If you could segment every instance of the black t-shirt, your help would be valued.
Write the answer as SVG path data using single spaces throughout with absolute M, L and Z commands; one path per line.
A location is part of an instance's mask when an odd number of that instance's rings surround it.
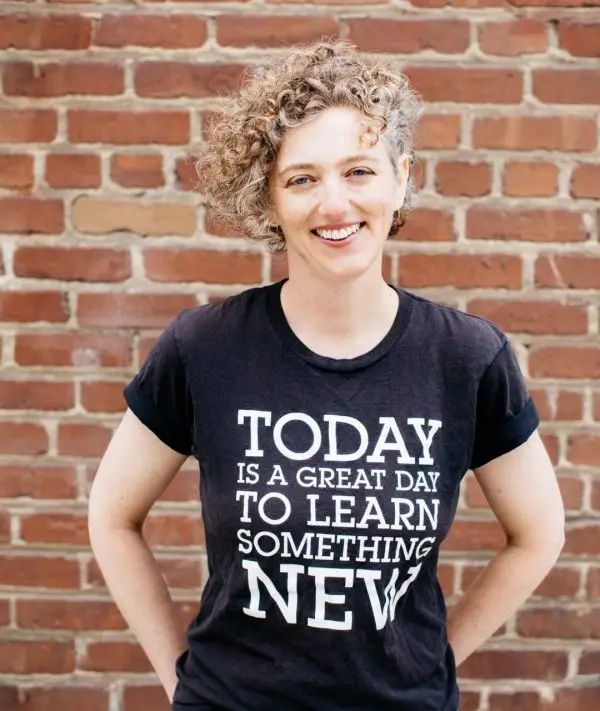
M 173 708 L 182 711 L 457 711 L 458 697 L 454 660 L 446 635 L 446 609 L 436 574 L 439 548 L 454 518 L 461 480 L 468 469 L 482 465 L 525 442 L 540 422 L 505 334 L 488 321 L 399 290 L 399 310 L 391 330 L 373 350 L 353 359 L 333 359 L 315 354 L 296 337 L 286 321 L 280 302 L 281 283 L 253 289 L 223 301 L 183 312 L 164 330 L 140 371 L 124 391 L 129 408 L 170 448 L 198 459 L 209 574 L 198 613 L 188 629 L 188 651 L 177 660 L 178 683 Z

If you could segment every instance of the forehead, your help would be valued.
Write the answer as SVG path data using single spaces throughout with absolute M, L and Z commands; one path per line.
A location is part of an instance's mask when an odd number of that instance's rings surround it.
M 286 165 L 299 162 L 317 164 L 336 162 L 349 155 L 362 154 L 378 159 L 386 156 L 386 149 L 381 139 L 372 147 L 359 140 L 366 127 L 364 114 L 357 109 L 346 107 L 333 107 L 323 111 L 313 118 L 300 126 L 288 130 L 284 136 L 278 152 L 277 163 L 279 169 L 285 169 Z

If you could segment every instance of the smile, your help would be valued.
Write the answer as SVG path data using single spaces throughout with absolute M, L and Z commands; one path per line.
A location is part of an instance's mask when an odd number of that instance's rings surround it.
M 360 230 L 366 223 L 360 222 L 340 229 L 330 230 L 325 229 L 323 230 L 318 229 L 314 230 L 311 230 L 312 233 L 327 241 L 343 241 Z

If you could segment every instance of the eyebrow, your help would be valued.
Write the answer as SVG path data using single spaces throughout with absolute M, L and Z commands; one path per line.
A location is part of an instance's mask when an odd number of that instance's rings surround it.
M 341 160 L 337 165 L 342 165 L 351 162 L 361 162 L 365 161 L 374 162 L 378 162 L 377 157 L 364 154 L 359 154 L 347 157 Z M 276 174 L 279 176 L 292 170 L 299 170 L 314 169 L 316 166 L 310 163 L 300 163 L 296 164 L 292 164 L 283 168 Z

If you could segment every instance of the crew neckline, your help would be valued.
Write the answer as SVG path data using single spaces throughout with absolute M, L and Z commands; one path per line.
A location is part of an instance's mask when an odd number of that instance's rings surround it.
M 386 355 L 400 338 L 406 329 L 411 314 L 413 302 L 409 295 L 403 290 L 388 284 L 398 295 L 398 309 L 394 320 L 390 328 L 383 338 L 371 350 L 353 358 L 336 358 L 320 355 L 313 351 L 300 340 L 291 328 L 284 313 L 281 301 L 281 289 L 288 279 L 284 279 L 267 287 L 267 311 L 270 322 L 281 341 L 297 355 L 307 362 L 322 369 L 333 371 L 351 371 L 366 367 L 376 362 Z

